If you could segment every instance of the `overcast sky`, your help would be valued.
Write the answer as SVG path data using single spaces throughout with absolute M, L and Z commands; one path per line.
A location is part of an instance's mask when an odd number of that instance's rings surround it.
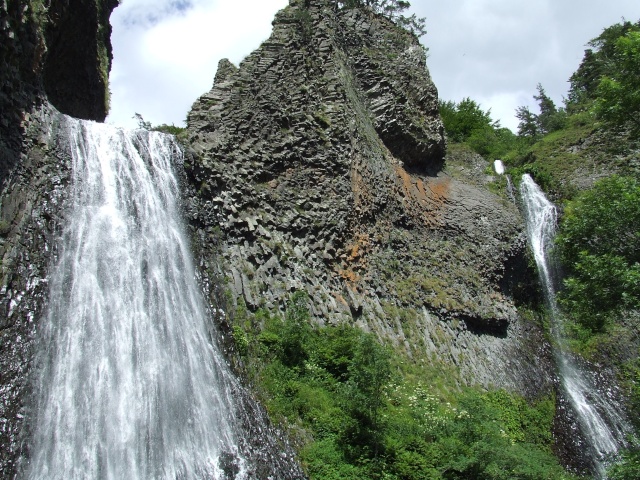
M 634 22 L 640 20 L 640 0 L 411 0 L 412 12 L 426 19 L 427 34 L 420 41 L 429 48 L 428 66 L 441 99 L 459 101 L 467 96 L 478 102 L 506 127 L 516 130 L 515 108 L 522 105 L 536 106 L 533 96 L 539 81 L 559 107 L 568 89 L 568 80 L 581 61 L 586 43 L 608 26 L 626 19 Z M 137 124 L 132 118 L 137 112 L 153 124 L 167 123 L 183 127 L 187 112 L 196 99 L 211 88 L 218 61 L 226 56 L 236 65 L 270 35 L 273 15 L 288 4 L 288 0 L 124 0 L 112 15 L 114 59 L 111 75 L 111 112 L 108 122 L 131 127 Z

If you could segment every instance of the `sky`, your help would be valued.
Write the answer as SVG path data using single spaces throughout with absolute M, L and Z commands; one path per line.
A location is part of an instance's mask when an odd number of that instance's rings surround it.
M 426 18 L 427 34 L 420 39 L 428 49 L 427 65 L 442 100 L 459 101 L 469 96 L 503 126 L 517 130 L 516 107 L 525 105 L 538 112 L 534 96 L 538 82 L 559 107 L 569 88 L 568 78 L 578 68 L 588 41 L 601 33 L 604 28 L 624 19 L 635 22 L 640 19 L 640 0 L 411 0 L 411 12 Z M 219 59 L 228 58 L 236 65 L 269 37 L 274 14 L 288 4 L 288 0 L 123 0 L 111 17 L 114 58 L 110 77 L 111 109 L 107 122 L 128 127 L 136 127 L 135 112 L 154 125 L 165 123 L 183 127 L 188 111 L 195 100 L 211 88 Z

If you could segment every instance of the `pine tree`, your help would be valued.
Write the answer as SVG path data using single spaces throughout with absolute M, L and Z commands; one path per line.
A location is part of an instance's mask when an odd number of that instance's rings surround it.
M 539 131 L 537 116 L 531 112 L 527 106 L 521 106 L 516 109 L 516 116 L 520 121 L 518 128 L 518 136 L 529 138 L 533 140 L 537 137 L 540 132 Z
M 548 96 L 540 83 L 537 84 L 538 95 L 534 95 L 534 99 L 539 103 L 540 114 L 536 116 L 536 120 L 539 133 L 546 134 L 561 129 L 564 125 L 565 116 L 563 109 L 557 109 L 552 99 Z

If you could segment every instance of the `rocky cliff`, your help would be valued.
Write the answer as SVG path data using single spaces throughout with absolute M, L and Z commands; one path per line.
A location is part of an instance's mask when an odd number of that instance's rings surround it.
M 22 140 L 30 119 L 30 111 L 34 105 L 42 104 L 47 100 L 63 113 L 80 118 L 101 121 L 105 119 L 108 108 L 108 76 L 112 60 L 109 17 L 119 0 L 31 0 L 27 1 L 5 0 L 0 5 L 0 110 L 0 181 L 5 179 L 11 168 L 18 162 L 22 149 Z
M 194 229 L 194 243 L 205 285 L 215 302 L 221 302 L 220 290 L 228 290 L 234 303 L 244 303 L 251 309 L 281 310 L 295 289 L 308 292 L 314 321 L 321 324 L 354 323 L 395 344 L 410 357 L 454 371 L 453 383 L 503 387 L 534 397 L 551 391 L 553 381 L 548 345 L 539 326 L 520 314 L 520 305 L 531 295 L 522 220 L 515 204 L 492 192 L 486 161 L 474 155 L 447 152 L 444 131 L 438 115 L 437 92 L 427 70 L 424 50 L 414 36 L 382 17 L 359 9 L 338 9 L 328 0 L 294 1 L 275 18 L 273 35 L 237 67 L 222 60 L 212 88 L 195 103 L 188 119 L 185 162 L 185 209 Z M 25 432 L 24 425 L 35 323 L 42 315 L 47 287 L 46 270 L 55 253 L 55 239 L 61 227 L 69 167 L 54 108 L 80 118 L 104 120 L 107 100 L 106 77 L 110 61 L 108 16 L 116 0 L 25 2 L 7 0 L 0 5 L 0 112 L 0 185 L 0 257 L 2 261 L 0 292 L 0 477 L 13 477 Z
M 107 79 L 111 58 L 109 15 L 118 2 L 114 0 L 75 0 L 27 1 L 7 0 L 0 4 L 0 213 L 0 477 L 13 479 L 24 435 L 23 420 L 28 413 L 25 404 L 28 397 L 28 378 L 32 365 L 32 346 L 37 321 L 43 312 L 47 289 L 47 268 L 55 252 L 55 239 L 62 224 L 63 208 L 69 169 L 69 156 L 63 153 L 64 141 L 58 142 L 58 111 L 86 119 L 105 120 L 108 101 Z
M 466 154 L 445 156 L 445 136 L 438 113 L 437 92 L 426 67 L 425 51 L 413 35 L 380 16 L 362 9 L 337 9 L 334 2 L 323 0 L 293 1 L 275 17 L 273 35 L 237 67 L 221 60 L 212 89 L 197 100 L 188 116 L 188 151 L 185 169 L 195 192 L 190 209 L 205 275 L 222 277 L 233 298 L 252 309 L 282 310 L 292 291 L 308 291 L 313 316 L 319 324 L 355 323 L 395 343 L 409 355 L 453 366 L 461 383 L 506 387 L 534 397 L 551 386 L 549 353 L 539 328 L 518 315 L 518 283 L 528 276 L 522 220 L 515 205 L 490 191 L 484 160 Z

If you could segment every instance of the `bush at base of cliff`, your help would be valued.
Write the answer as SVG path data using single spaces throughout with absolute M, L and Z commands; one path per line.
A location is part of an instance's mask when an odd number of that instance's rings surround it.
M 481 478 L 492 479 L 555 479 L 570 478 L 551 453 L 552 429 L 555 406 L 553 398 L 543 399 L 532 405 L 519 396 L 502 391 L 483 392 L 478 389 L 459 390 L 455 385 L 441 385 L 438 391 L 431 380 L 439 375 L 420 362 L 416 364 L 398 353 L 394 355 L 372 335 L 352 326 L 310 327 L 305 294 L 295 293 L 283 319 L 263 311 L 238 316 L 248 342 L 244 360 L 272 419 L 288 429 L 297 448 L 306 471 L 311 479 L 362 480 L 371 479 L 404 480 Z

